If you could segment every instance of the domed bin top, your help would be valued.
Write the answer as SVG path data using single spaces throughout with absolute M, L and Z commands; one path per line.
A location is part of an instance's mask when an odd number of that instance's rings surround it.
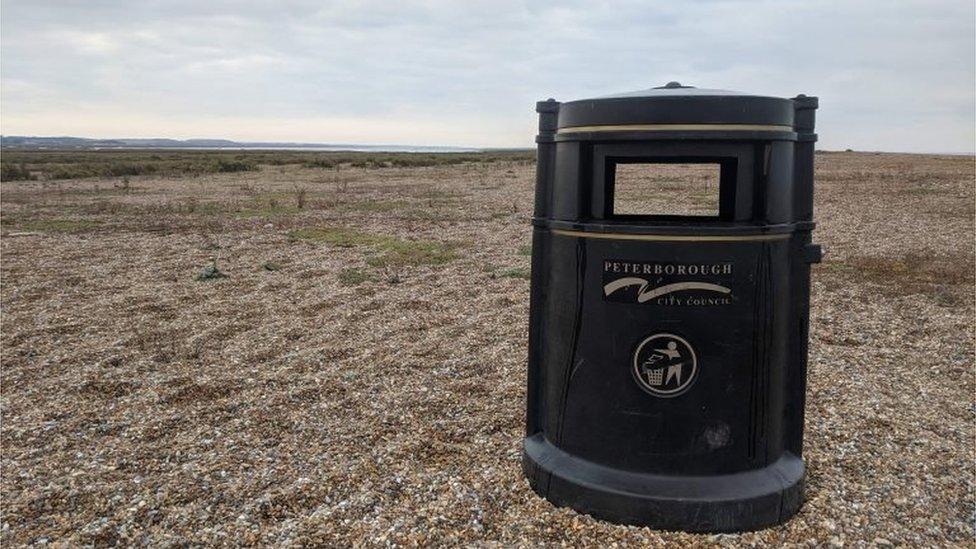
M 748 94 L 734 91 L 696 88 L 672 82 L 666 86 L 596 98 L 566 102 L 559 105 L 557 129 L 560 134 L 596 131 L 694 131 L 698 130 L 743 131 L 770 131 L 793 132 L 795 104 L 791 99 Z

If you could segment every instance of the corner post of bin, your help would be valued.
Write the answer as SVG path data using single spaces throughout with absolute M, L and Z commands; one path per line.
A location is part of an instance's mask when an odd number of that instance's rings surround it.
M 794 196 L 794 216 L 797 221 L 810 222 L 813 218 L 813 178 L 815 154 L 814 149 L 817 136 L 814 132 L 815 126 L 815 114 L 818 107 L 818 98 L 801 94 L 793 98 L 794 108 L 794 128 L 797 134 L 797 139 L 794 158 L 795 191 Z
M 787 420 L 791 425 L 790 435 L 786 441 L 786 448 L 798 457 L 803 455 L 803 435 L 805 419 L 806 385 L 809 339 L 810 279 L 810 263 L 819 261 L 820 247 L 812 244 L 815 154 L 815 115 L 819 99 L 801 94 L 794 98 L 794 128 L 797 134 L 794 158 L 794 220 L 802 229 L 798 234 L 797 244 L 800 248 L 803 260 L 794 264 L 792 277 L 797 290 L 795 295 L 793 320 L 792 364 L 789 370 Z
M 539 115 L 539 133 L 536 138 L 537 148 L 537 165 L 534 216 L 538 218 L 547 216 L 550 211 L 550 195 L 554 172 L 555 154 L 555 139 L 560 103 L 551 98 L 536 103 L 536 111 Z
M 540 431 L 543 419 L 544 409 L 542 394 L 544 373 L 540 369 L 542 353 L 542 311 L 547 293 L 544 272 L 546 268 L 547 246 L 548 233 L 537 224 L 533 227 L 532 244 L 532 258 L 530 308 L 528 363 L 527 379 L 526 434 L 530 436 Z M 539 133 L 536 138 L 538 146 L 537 156 L 534 216 L 537 223 L 548 217 L 551 211 L 551 193 L 554 177 L 556 146 L 555 139 L 560 103 L 551 98 L 536 103 L 536 111 L 539 115 Z

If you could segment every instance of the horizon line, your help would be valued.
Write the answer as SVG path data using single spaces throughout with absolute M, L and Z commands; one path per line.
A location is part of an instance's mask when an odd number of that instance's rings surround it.
M 201 141 L 220 141 L 232 144 L 222 147 L 218 145 L 200 145 L 189 147 L 195 149 L 205 149 L 238 148 L 274 150 L 290 147 L 326 147 L 330 148 L 345 147 L 371 148 L 434 149 L 453 149 L 447 152 L 463 152 L 505 150 L 535 150 L 536 146 L 476 146 L 454 145 L 427 145 L 388 143 L 359 143 L 300 141 L 240 141 L 233 139 L 217 137 L 195 137 L 189 138 L 155 137 L 84 137 L 68 135 L 12 135 L 0 134 L 0 149 L 38 150 L 46 148 L 38 145 L 9 145 L 2 142 L 11 138 L 48 140 L 67 139 L 85 141 L 169 141 L 183 143 Z M 816 149 L 817 152 L 834 153 L 850 152 L 856 153 L 976 156 L 976 151 L 928 151 L 864 150 L 852 148 L 844 149 Z M 153 149 L 152 144 L 143 146 L 135 145 L 125 145 L 113 147 L 91 147 L 104 149 L 125 150 Z M 51 146 L 48 150 L 55 150 L 67 148 L 85 148 L 84 146 L 76 147 Z M 178 149 L 185 147 L 173 146 L 161 148 Z

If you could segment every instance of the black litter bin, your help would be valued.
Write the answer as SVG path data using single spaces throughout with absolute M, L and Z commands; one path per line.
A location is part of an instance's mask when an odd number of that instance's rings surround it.
M 527 424 L 522 464 L 532 489 L 553 503 L 616 522 L 687 531 L 713 532 L 754 530 L 783 522 L 799 510 L 803 497 L 802 441 L 808 332 L 810 264 L 820 260 L 820 247 L 811 244 L 816 97 L 779 98 L 689 87 L 673 82 L 659 88 L 561 104 L 553 100 L 538 103 L 540 126 L 532 259 Z M 707 216 L 669 211 L 627 212 L 614 201 L 619 179 L 631 169 L 674 170 L 673 164 L 700 166 L 714 176 L 715 206 Z M 640 195 L 654 203 L 653 191 Z

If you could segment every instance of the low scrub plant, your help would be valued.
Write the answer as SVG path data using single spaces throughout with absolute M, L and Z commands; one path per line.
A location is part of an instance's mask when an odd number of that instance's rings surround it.
M 17 164 L 5 162 L 0 165 L 0 181 L 33 180 L 38 179 L 32 173 L 23 163 Z
M 215 260 L 212 264 L 205 267 L 200 271 L 196 277 L 196 281 L 206 281 L 215 280 L 228 277 L 226 274 L 219 270 Z

